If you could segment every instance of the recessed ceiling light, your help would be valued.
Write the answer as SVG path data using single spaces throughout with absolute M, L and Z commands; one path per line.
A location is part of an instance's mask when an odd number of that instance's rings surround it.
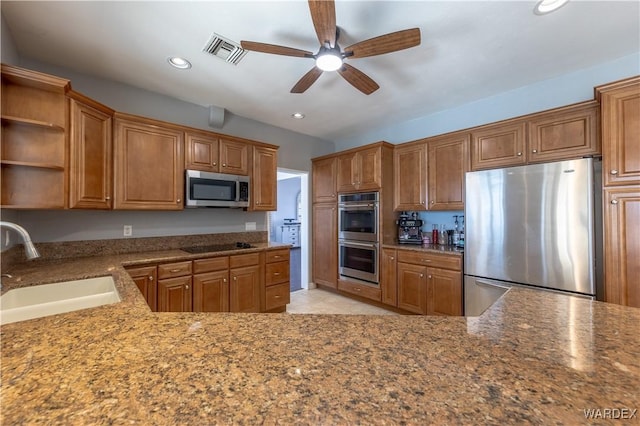
M 291 114 L 292 117 L 296 119 L 302 119 L 306 116 L 302 113 L 298 112 Z
M 191 68 L 191 63 L 187 60 L 183 58 L 179 57 L 169 57 L 167 60 L 171 65 L 177 68 L 182 69 L 187 69 Z
M 538 15 L 542 15 L 550 13 L 558 9 L 564 5 L 569 1 L 567 0 L 540 0 L 534 8 L 534 13 Z

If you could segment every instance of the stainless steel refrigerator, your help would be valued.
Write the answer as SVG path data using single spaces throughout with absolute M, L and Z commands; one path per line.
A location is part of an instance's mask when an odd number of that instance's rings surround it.
M 589 158 L 466 173 L 465 202 L 465 316 L 477 316 L 511 286 L 519 285 L 594 298 L 596 292 L 598 243 L 599 235 L 596 231 L 600 208 L 595 187 L 599 180 L 599 162 Z

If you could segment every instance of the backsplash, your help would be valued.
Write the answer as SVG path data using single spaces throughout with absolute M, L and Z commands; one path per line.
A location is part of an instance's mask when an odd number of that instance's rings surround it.
M 100 240 L 72 241 L 35 243 L 41 257 L 33 261 L 82 257 L 123 254 L 128 253 L 179 249 L 183 247 L 214 244 L 226 244 L 238 242 L 259 243 L 267 242 L 268 235 L 267 231 L 256 231 L 254 232 L 242 232 L 173 236 Z M 3 272 L 10 272 L 11 265 L 26 261 L 24 254 L 23 246 L 19 244 L 1 253 L 1 267 Z

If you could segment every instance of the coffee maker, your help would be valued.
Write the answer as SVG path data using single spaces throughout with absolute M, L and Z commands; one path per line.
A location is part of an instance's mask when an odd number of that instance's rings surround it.
M 410 213 L 406 212 L 402 212 L 397 222 L 398 228 L 398 243 L 403 244 L 422 244 L 422 233 L 421 229 L 423 225 L 423 221 L 419 219 L 417 212 Z

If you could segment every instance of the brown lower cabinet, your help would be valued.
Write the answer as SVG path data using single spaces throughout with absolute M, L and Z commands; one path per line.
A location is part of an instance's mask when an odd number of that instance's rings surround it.
M 392 249 L 384 248 L 383 252 L 382 275 L 381 285 L 383 293 L 383 303 L 396 307 L 409 312 L 425 315 L 451 315 L 458 316 L 463 314 L 462 285 L 462 257 L 456 254 L 449 255 L 413 250 Z
M 263 311 L 276 312 L 284 312 L 289 301 L 289 248 L 266 251 L 266 255 L 259 252 L 228 256 L 222 256 L 163 264 L 127 267 L 127 271 L 134 281 L 153 312 L 259 312 Z

